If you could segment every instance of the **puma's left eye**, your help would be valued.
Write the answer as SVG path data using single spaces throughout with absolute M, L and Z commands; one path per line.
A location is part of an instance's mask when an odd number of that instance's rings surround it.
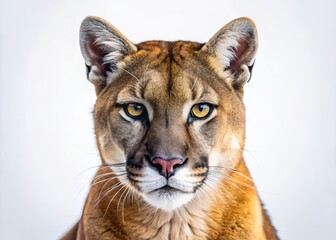
M 136 119 L 140 118 L 141 117 L 145 114 L 145 108 L 142 104 L 134 103 L 129 103 L 124 106 L 124 110 L 128 116 L 133 118 Z
M 199 103 L 201 104 L 196 104 L 191 108 L 191 112 L 190 113 L 192 118 L 197 119 L 203 119 L 209 116 L 213 110 L 213 105 L 206 103 Z

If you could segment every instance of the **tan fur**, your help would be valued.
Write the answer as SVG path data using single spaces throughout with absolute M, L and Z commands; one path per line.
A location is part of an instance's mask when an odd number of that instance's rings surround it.
M 79 223 L 61 239 L 121 239 L 195 240 L 208 239 L 278 239 L 274 229 L 260 202 L 252 179 L 243 159 L 243 153 L 245 137 L 245 110 L 243 102 L 243 86 L 250 77 L 249 67 L 254 61 L 257 44 L 257 37 L 254 23 L 246 18 L 235 20 L 224 27 L 205 45 L 193 42 L 180 41 L 176 42 L 149 41 L 134 45 L 112 26 L 98 18 L 87 18 L 82 25 L 81 40 L 82 51 L 89 69 L 88 78 L 95 84 L 97 96 L 94 112 L 95 131 L 102 164 L 94 179 Z M 161 191 L 162 195 L 153 195 L 145 189 L 164 180 L 146 160 L 148 154 L 155 156 L 184 156 L 186 164 L 176 169 L 176 173 L 166 181 L 169 186 L 177 186 L 178 191 Z M 224 69 L 222 60 L 218 56 L 222 42 L 227 40 L 233 31 L 239 31 L 238 45 L 234 48 L 236 59 L 224 60 L 231 64 Z M 121 105 L 128 102 L 136 102 L 144 105 L 148 113 L 148 118 L 146 123 L 130 119 L 125 114 Z M 216 107 L 207 120 L 188 120 L 189 109 L 194 103 L 211 103 Z M 107 41 L 115 41 L 117 37 L 119 46 L 126 45 L 124 49 L 116 49 L 118 59 L 111 58 L 103 66 L 97 57 L 103 57 L 112 51 L 108 46 L 115 46 Z M 148 199 L 165 202 L 165 195 L 178 207 L 168 210 L 159 202 L 156 208 Z M 92 38 L 98 36 L 102 28 L 112 36 L 92 45 Z M 187 201 L 180 206 L 178 201 L 183 198 Z M 106 68 L 109 63 L 114 68 Z M 99 26 L 92 30 L 90 26 Z M 188 190 L 191 184 L 193 190 Z

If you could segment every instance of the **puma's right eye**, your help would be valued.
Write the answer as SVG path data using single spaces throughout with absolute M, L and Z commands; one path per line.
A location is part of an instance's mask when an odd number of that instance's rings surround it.
M 146 112 L 144 105 L 137 103 L 129 103 L 124 105 L 124 110 L 126 114 L 130 117 L 134 119 L 138 119 L 142 117 L 143 117 Z

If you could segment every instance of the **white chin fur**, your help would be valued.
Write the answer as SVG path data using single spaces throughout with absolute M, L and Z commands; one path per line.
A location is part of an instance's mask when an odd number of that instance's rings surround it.
M 158 208 L 168 212 L 176 209 L 180 207 L 181 207 L 189 202 L 194 198 L 194 194 L 192 193 L 185 193 L 178 191 L 172 191 L 168 192 L 163 190 L 161 190 L 149 193 L 143 193 L 142 195 L 145 201 L 155 208 Z

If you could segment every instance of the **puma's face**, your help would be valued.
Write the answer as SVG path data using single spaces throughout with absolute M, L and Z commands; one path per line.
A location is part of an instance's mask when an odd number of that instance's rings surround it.
M 98 145 L 103 160 L 119 177 L 120 181 L 140 194 L 146 202 L 155 207 L 168 211 L 178 208 L 191 201 L 200 192 L 215 194 L 215 185 L 223 181 L 239 160 L 244 144 L 245 121 L 244 108 L 242 100 L 244 83 L 250 78 L 250 71 L 253 64 L 257 44 L 255 26 L 247 19 L 241 19 L 230 23 L 219 32 L 205 45 L 181 41 L 173 43 L 153 41 L 134 45 L 112 26 L 100 19 L 88 18 L 82 23 L 81 36 L 82 51 L 88 68 L 88 78 L 96 85 L 97 99 L 94 111 L 95 127 Z

